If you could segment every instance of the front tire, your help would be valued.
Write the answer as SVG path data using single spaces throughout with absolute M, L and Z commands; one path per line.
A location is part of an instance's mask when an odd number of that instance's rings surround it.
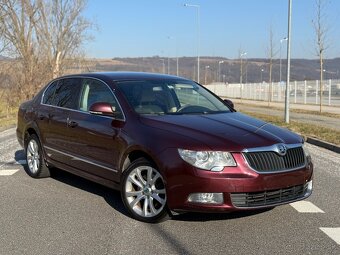
M 26 171 L 31 177 L 36 178 L 40 178 L 49 177 L 50 175 L 50 171 L 48 167 L 46 165 L 43 154 L 41 144 L 38 138 L 34 133 L 33 135 L 29 136 L 25 148 L 27 165 L 26 163 Z
M 143 158 L 135 161 L 129 166 L 123 174 L 121 188 L 121 194 L 123 202 L 128 211 L 132 217 L 140 221 L 151 223 L 157 222 L 164 218 L 167 214 L 167 208 L 166 203 L 167 201 L 166 190 L 163 177 L 153 164 Z

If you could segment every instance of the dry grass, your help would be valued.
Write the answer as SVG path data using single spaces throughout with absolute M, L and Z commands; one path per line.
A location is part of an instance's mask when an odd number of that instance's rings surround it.
M 4 130 L 11 127 L 15 126 L 17 121 L 16 115 L 13 115 L 13 116 L 6 118 L 0 118 L 0 130 Z
M 250 112 L 243 112 L 249 115 L 258 118 L 270 123 L 287 128 L 306 137 L 306 136 L 318 138 L 319 139 L 333 144 L 340 145 L 340 131 L 333 129 L 319 126 L 305 123 L 295 122 L 297 121 L 292 121 L 288 124 L 283 121 L 281 117 L 275 116 L 271 116 L 263 114 Z
M 307 114 L 323 116 L 334 118 L 340 118 L 340 114 L 324 112 L 320 113 L 319 111 L 315 111 L 299 109 L 290 108 L 290 112 L 305 114 Z M 238 105 L 242 105 L 250 107 L 263 108 L 268 108 L 268 106 L 260 105 L 256 105 L 244 103 L 240 104 L 239 102 Z M 283 108 L 272 106 L 270 106 L 271 109 L 278 110 L 282 111 L 283 109 Z
M 17 120 L 17 108 L 12 108 L 10 109 L 8 114 L 7 115 L 6 107 L 5 103 L 1 100 L 0 101 L 0 130 L 3 130 L 7 128 L 11 127 L 15 125 Z

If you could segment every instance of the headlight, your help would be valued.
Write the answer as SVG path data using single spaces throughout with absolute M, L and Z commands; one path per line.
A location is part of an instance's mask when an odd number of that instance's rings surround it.
M 214 151 L 195 151 L 182 149 L 178 149 L 179 154 L 183 160 L 192 165 L 198 168 L 199 168 L 212 171 L 222 171 L 223 167 L 232 166 L 236 166 L 236 163 L 233 157 L 230 152 Z
M 308 163 L 311 162 L 311 155 L 309 151 L 306 146 L 306 144 L 304 144 L 302 145 L 304 153 Z

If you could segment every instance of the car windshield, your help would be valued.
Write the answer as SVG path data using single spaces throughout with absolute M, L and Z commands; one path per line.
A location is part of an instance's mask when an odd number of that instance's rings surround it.
M 160 115 L 167 114 L 209 114 L 229 112 L 231 111 L 221 100 L 202 87 L 193 82 L 187 81 L 165 81 L 123 81 L 118 83 L 118 86 L 126 98 L 132 108 L 139 114 L 156 114 Z

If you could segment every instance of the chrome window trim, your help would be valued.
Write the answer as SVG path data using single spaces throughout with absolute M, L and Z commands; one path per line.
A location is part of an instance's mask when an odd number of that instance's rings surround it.
M 89 112 L 83 111 L 67 108 L 51 105 L 45 104 L 40 104 L 48 107 L 50 107 L 64 110 L 68 110 L 69 111 L 81 113 L 93 116 L 97 116 L 110 119 L 125 121 L 125 118 L 124 120 L 120 119 L 117 119 L 113 117 L 107 116 L 96 114 L 92 114 Z
M 45 94 L 46 91 L 54 82 L 65 79 L 77 78 L 84 79 L 91 79 L 96 80 L 106 85 L 109 89 L 117 102 L 119 107 L 121 110 L 123 116 L 122 120 L 121 118 L 116 118 L 108 116 L 96 115 L 101 117 L 118 120 L 125 121 L 126 121 L 126 117 L 123 109 L 118 99 L 115 95 L 113 90 L 107 83 L 100 79 L 94 77 L 80 76 L 73 76 L 69 77 L 63 77 L 57 78 L 51 81 L 46 87 L 42 95 L 40 102 L 41 105 L 63 109 L 72 111 L 77 112 L 84 113 L 94 116 L 90 112 L 84 111 L 68 108 L 52 105 L 48 104 L 44 104 L 43 101 Z
M 251 167 L 244 155 L 243 153 L 262 152 L 274 152 L 278 154 L 279 154 L 277 145 L 282 144 L 288 149 L 303 147 L 303 143 L 291 144 L 278 143 L 270 146 L 247 148 L 241 151 L 241 154 L 246 164 L 250 169 L 259 174 L 265 175 L 266 174 L 273 174 L 284 173 L 298 170 L 306 167 L 307 165 L 307 160 L 305 155 L 305 160 L 304 165 L 303 165 L 299 167 L 274 171 L 268 171 L 264 172 L 258 171 Z
M 68 153 L 63 152 L 59 150 L 52 148 L 48 146 L 44 146 L 45 149 L 51 150 L 55 152 L 59 153 L 72 158 L 73 159 L 84 162 L 90 164 L 94 165 L 95 166 L 109 170 L 114 172 L 118 172 L 118 170 L 107 167 L 93 162 L 89 160 L 87 160 L 83 158 L 78 157 Z
M 247 148 L 241 151 L 246 153 L 249 152 L 266 152 L 270 151 L 275 152 L 279 154 L 278 148 L 277 146 L 281 144 L 285 146 L 288 149 L 296 148 L 298 147 L 302 147 L 303 143 L 291 144 L 277 143 L 279 144 L 274 144 L 270 146 L 258 147 L 251 148 Z

